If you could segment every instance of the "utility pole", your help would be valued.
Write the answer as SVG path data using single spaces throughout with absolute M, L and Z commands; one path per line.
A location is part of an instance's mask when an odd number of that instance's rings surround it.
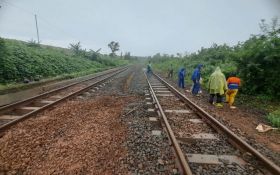
M 37 15 L 35 13 L 35 18 L 36 26 L 37 34 L 37 38 L 38 44 L 40 44 L 39 35 L 39 33 L 37 21 Z

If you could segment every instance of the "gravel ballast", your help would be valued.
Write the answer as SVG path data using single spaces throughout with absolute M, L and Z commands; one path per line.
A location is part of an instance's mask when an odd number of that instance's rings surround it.
M 68 101 L 58 106 L 52 110 L 46 111 L 35 118 L 31 118 L 20 123 L 14 126 L 8 131 L 4 135 L 0 140 L 0 168 L 2 172 L 7 172 L 11 174 L 16 174 L 20 173 L 27 174 L 119 174 L 126 174 L 127 172 L 122 168 L 118 164 L 126 153 L 126 149 L 122 146 L 125 139 L 126 128 L 120 123 L 120 116 L 125 105 L 131 101 L 132 97 L 114 97 L 108 96 L 106 97 L 98 98 L 85 101 Z

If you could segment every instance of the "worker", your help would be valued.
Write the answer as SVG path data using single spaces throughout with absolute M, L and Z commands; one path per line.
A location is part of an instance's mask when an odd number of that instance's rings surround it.
M 173 76 L 173 68 L 172 64 L 171 64 L 168 71 L 168 78 L 171 78 L 172 80 Z
M 238 88 L 239 88 L 241 84 L 240 85 L 240 80 L 237 76 L 236 78 L 236 73 L 232 73 L 228 79 L 227 80 L 228 89 L 226 93 L 226 102 L 230 104 L 229 105 L 231 109 L 235 109 L 237 107 L 233 106 L 233 105 L 236 94 L 237 96 Z
M 201 65 L 200 63 L 194 71 L 191 78 L 193 82 L 192 90 L 192 94 L 198 96 L 198 92 L 200 91 L 200 86 L 201 74 L 201 70 L 203 66 L 202 63 Z
M 147 66 L 147 71 L 148 77 L 150 77 L 152 73 L 152 68 L 150 60 Z
M 223 96 L 227 89 L 227 84 L 226 79 L 224 75 L 219 67 L 216 68 L 216 69 L 211 75 L 209 79 L 208 87 L 210 95 L 209 103 L 213 104 L 215 95 L 217 97 L 216 102 L 216 107 L 223 107 L 222 100 L 222 94 Z
M 179 87 L 184 89 L 185 87 L 185 83 L 184 82 L 186 71 L 184 67 L 182 68 L 180 68 L 178 74 L 178 83 Z

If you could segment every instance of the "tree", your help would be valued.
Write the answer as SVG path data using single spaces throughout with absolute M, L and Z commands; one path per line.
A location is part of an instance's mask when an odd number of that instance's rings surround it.
M 1 60 L 6 52 L 6 48 L 4 39 L 0 38 L 0 58 Z
M 69 49 L 70 48 L 75 54 L 76 55 L 80 55 L 86 51 L 84 50 L 83 50 L 80 42 L 76 43 L 77 44 L 73 43 L 70 43 Z
M 40 47 L 40 44 L 36 43 L 38 42 L 32 38 L 30 41 L 28 41 L 27 45 L 31 47 Z
M 180 53 L 176 53 L 177 57 L 182 58 L 184 56 Z
M 130 52 L 126 52 L 124 56 L 124 59 L 129 60 L 131 59 L 131 55 Z
M 273 19 L 271 24 L 266 24 L 263 19 L 260 26 L 263 33 L 262 35 L 254 35 L 248 40 L 238 49 L 240 57 L 237 61 L 240 75 L 243 80 L 243 88 L 247 93 L 252 94 L 265 94 L 275 98 L 280 98 L 280 94 L 279 90 L 280 84 L 279 76 L 280 72 L 280 54 L 279 50 L 280 46 L 280 25 L 277 20 L 278 19 Z
M 3 76 L 4 72 L 4 66 L 3 68 L 4 64 L 4 59 L 6 55 L 6 53 L 7 53 L 4 39 L 0 38 L 0 82 L 3 82 L 4 80 L 4 74 Z
M 120 46 L 118 42 L 112 41 L 108 44 L 108 46 L 111 50 L 111 52 L 110 56 L 115 56 L 116 55 L 115 52 L 118 51 Z
M 101 48 L 99 49 L 96 51 L 95 51 L 91 49 L 89 50 L 91 51 L 87 52 L 86 57 L 91 60 L 93 61 L 97 61 L 100 56 L 99 51 L 100 53 Z

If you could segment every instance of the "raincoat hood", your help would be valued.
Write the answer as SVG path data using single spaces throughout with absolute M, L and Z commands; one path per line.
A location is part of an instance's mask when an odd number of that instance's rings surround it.
M 200 64 L 196 67 L 199 69 L 201 69 L 203 66 L 203 64 Z
M 215 71 L 211 74 L 211 76 L 214 75 L 219 75 L 217 74 L 222 75 L 224 74 L 222 73 L 220 67 L 216 67 Z
M 200 70 L 201 72 L 201 67 L 203 67 L 202 63 L 201 65 L 200 63 L 195 69 L 191 77 L 191 80 L 195 81 L 199 81 L 201 77 L 201 76 L 200 73 L 201 75 Z
M 216 67 L 215 72 L 221 72 L 221 71 L 220 67 Z
M 186 74 L 185 69 L 186 68 L 181 68 L 178 73 L 178 75 L 180 78 L 184 78 L 185 76 L 185 72 Z

